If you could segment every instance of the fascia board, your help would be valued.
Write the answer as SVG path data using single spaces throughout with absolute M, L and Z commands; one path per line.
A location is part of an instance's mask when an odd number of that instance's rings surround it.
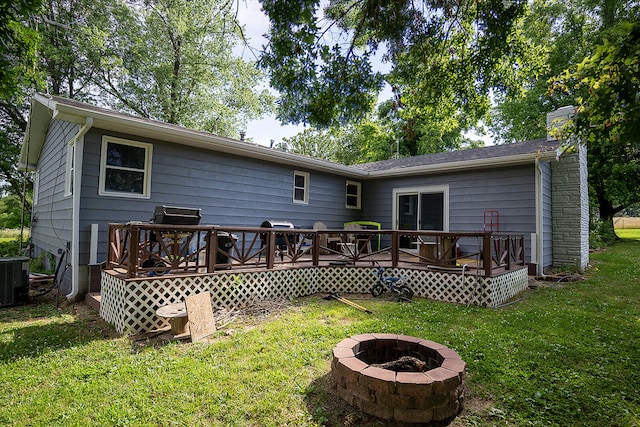
M 442 173 L 462 170 L 467 171 L 475 169 L 483 169 L 501 166 L 512 166 L 535 163 L 535 159 L 542 160 L 548 160 L 555 159 L 555 151 L 532 154 L 522 154 L 510 156 L 497 157 L 456 162 L 400 168 L 378 171 L 372 171 L 368 174 L 370 179 L 417 175 Z
M 34 98 L 31 103 L 29 116 L 21 150 L 18 165 L 20 169 L 32 170 L 36 169 L 40 154 L 45 140 L 49 125 L 53 116 L 52 112 L 47 104 L 43 103 L 41 99 Z

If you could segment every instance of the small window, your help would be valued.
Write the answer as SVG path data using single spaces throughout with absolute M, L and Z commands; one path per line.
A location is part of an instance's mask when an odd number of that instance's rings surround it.
M 346 181 L 346 207 L 353 209 L 361 209 L 361 183 L 357 182 L 350 181 Z
M 308 204 L 309 173 L 296 171 L 294 173 L 293 198 L 294 203 L 301 203 Z
M 103 137 L 101 163 L 100 186 L 100 195 L 106 195 L 126 197 L 148 198 L 150 194 L 151 163 L 152 145 L 148 144 L 109 137 Z
M 75 144 L 70 144 L 72 145 L 67 145 L 66 172 L 65 181 L 65 196 L 72 196 L 73 194 L 74 183 L 75 155 Z

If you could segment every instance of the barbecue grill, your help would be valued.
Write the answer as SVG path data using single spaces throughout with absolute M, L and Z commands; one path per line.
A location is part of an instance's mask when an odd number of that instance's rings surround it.
M 200 209 L 180 207 L 167 206 L 161 205 L 163 206 L 156 206 L 154 212 L 151 222 L 157 224 L 186 225 L 198 225 L 200 221 L 201 217 Z
M 276 233 L 276 251 L 279 252 L 281 260 L 283 260 L 283 252 L 287 251 L 287 240 L 290 247 L 294 248 L 296 239 L 295 234 L 291 233 Z M 294 225 L 288 221 L 264 220 L 260 227 L 263 228 L 288 229 L 295 229 Z M 260 233 L 261 245 L 261 250 L 266 244 L 266 233 Z

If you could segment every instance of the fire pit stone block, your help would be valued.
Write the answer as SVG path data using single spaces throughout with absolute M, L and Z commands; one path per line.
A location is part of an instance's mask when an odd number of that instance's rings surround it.
M 332 372 L 335 387 L 339 396 L 348 403 L 368 414 L 386 420 L 393 420 L 406 423 L 425 423 L 447 419 L 454 416 L 461 410 L 464 397 L 464 388 L 463 381 L 466 364 L 455 351 L 441 344 L 420 338 L 402 335 L 376 333 L 356 335 L 346 339 L 337 344 L 333 351 Z M 404 356 L 414 356 L 426 362 L 427 368 L 426 372 L 399 372 L 374 366 L 395 360 Z

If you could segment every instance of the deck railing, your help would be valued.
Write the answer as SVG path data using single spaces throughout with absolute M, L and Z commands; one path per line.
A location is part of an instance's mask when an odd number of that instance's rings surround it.
M 484 276 L 491 276 L 496 268 L 509 270 L 524 265 L 524 236 L 520 234 L 501 233 L 439 232 L 394 230 L 314 230 L 217 226 L 205 225 L 173 225 L 133 222 L 125 224 L 108 224 L 107 269 L 120 269 L 129 278 L 145 275 L 157 275 L 187 273 L 209 273 L 222 269 L 275 268 L 292 265 L 370 265 L 375 263 L 396 268 L 400 263 L 414 265 L 419 268 L 454 269 L 464 265 L 476 269 Z

